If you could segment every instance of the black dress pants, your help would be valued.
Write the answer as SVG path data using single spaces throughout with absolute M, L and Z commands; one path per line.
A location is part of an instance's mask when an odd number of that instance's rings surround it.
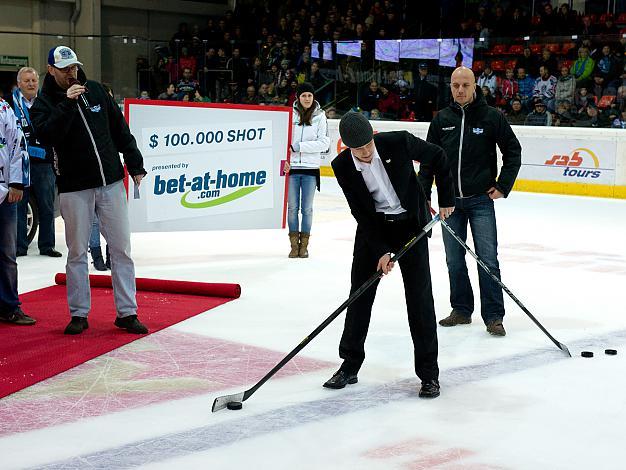
M 423 381 L 438 379 L 439 370 L 437 362 L 438 350 L 437 333 L 429 262 L 427 238 L 423 236 L 399 261 L 404 286 L 409 326 L 414 348 L 415 373 Z M 344 329 L 339 348 L 339 355 L 344 361 L 341 368 L 349 373 L 357 373 L 365 358 L 364 346 L 369 326 L 372 307 L 379 281 L 377 281 L 354 302 L 347 310 Z M 351 280 L 351 293 L 357 290 L 375 271 L 380 256 L 372 252 L 364 241 L 358 239 L 361 235 L 357 229 L 357 237 L 352 267 Z M 380 222 L 386 243 L 397 252 L 419 232 L 414 220 L 395 222 Z

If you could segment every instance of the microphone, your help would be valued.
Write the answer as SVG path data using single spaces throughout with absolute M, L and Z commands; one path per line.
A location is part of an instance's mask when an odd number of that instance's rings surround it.
M 77 85 L 75 84 L 81 85 L 81 84 L 77 79 L 72 77 L 72 78 L 69 79 L 68 82 L 70 85 L 70 86 Z M 81 93 L 80 97 L 82 101 L 86 108 L 90 108 L 90 106 L 83 93 L 82 95 Z

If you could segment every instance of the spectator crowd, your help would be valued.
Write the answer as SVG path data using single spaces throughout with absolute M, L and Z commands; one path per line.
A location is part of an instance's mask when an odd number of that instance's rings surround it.
M 297 85 L 306 82 L 313 83 L 318 100 L 330 118 L 339 117 L 338 110 L 359 109 L 370 119 L 430 121 L 435 113 L 450 102 L 446 79 L 450 71 L 432 60 L 403 62 L 396 64 L 379 63 L 373 67 L 373 39 L 420 38 L 431 31 L 412 27 L 410 7 L 390 0 L 380 1 L 358 0 L 352 1 L 296 0 L 282 3 L 268 1 L 240 7 L 219 18 L 209 18 L 205 25 L 181 24 L 169 43 L 155 49 L 158 56 L 152 71 L 152 78 L 141 92 L 140 98 L 197 102 L 221 102 L 251 105 L 291 106 L 295 100 Z M 440 24 L 438 34 L 451 37 L 475 37 L 474 66 L 477 82 L 488 103 L 500 109 L 513 124 L 606 127 L 624 127 L 626 90 L 625 45 L 619 26 L 626 23 L 626 15 L 578 15 L 565 3 L 559 6 L 546 1 L 538 5 L 538 15 L 531 16 L 526 2 L 491 2 L 482 1 L 471 17 L 458 18 L 453 15 Z M 320 59 L 321 51 L 313 50 L 318 41 L 361 40 L 361 59 L 333 54 L 333 60 Z M 550 37 L 559 35 L 579 38 L 565 44 L 550 42 Z M 341 96 L 337 91 L 345 82 L 351 84 Z M 501 44 L 512 41 L 516 46 L 507 51 Z M 521 38 L 532 34 L 533 44 Z M 508 36 L 508 41 L 497 40 Z

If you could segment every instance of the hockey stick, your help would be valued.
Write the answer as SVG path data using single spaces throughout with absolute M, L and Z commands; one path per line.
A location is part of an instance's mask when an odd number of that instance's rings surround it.
M 469 247 L 454 231 L 443 219 L 441 223 L 446 230 L 464 247 L 485 271 L 517 304 L 527 315 L 556 346 L 570 357 L 572 357 L 570 352 L 566 345 L 556 340 L 535 317 L 501 281 L 498 277 L 494 275 L 480 257 L 472 251 Z
M 307 336 L 286 356 L 281 361 L 253 386 L 244 392 L 218 397 L 214 401 L 212 408 L 212 412 L 218 411 L 226 407 L 231 403 L 241 403 L 249 398 L 268 380 L 294 357 L 349 306 L 380 278 L 383 274 L 382 270 L 378 270 L 353 293 L 349 297 L 344 303 L 340 306 L 316 328 Z M 425 235 L 429 232 L 436 223 L 440 221 L 440 216 L 436 215 L 427 225 L 423 227 L 422 231 L 414 237 L 401 248 L 400 251 L 391 258 L 390 262 L 394 262 L 398 260 Z

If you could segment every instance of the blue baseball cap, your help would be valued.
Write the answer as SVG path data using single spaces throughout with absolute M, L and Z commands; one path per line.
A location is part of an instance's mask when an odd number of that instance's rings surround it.
M 72 49 L 66 46 L 58 46 L 53 48 L 49 51 L 48 58 L 48 64 L 57 68 L 61 69 L 75 64 L 79 65 L 83 65 L 80 61 L 79 63 L 76 53 Z

